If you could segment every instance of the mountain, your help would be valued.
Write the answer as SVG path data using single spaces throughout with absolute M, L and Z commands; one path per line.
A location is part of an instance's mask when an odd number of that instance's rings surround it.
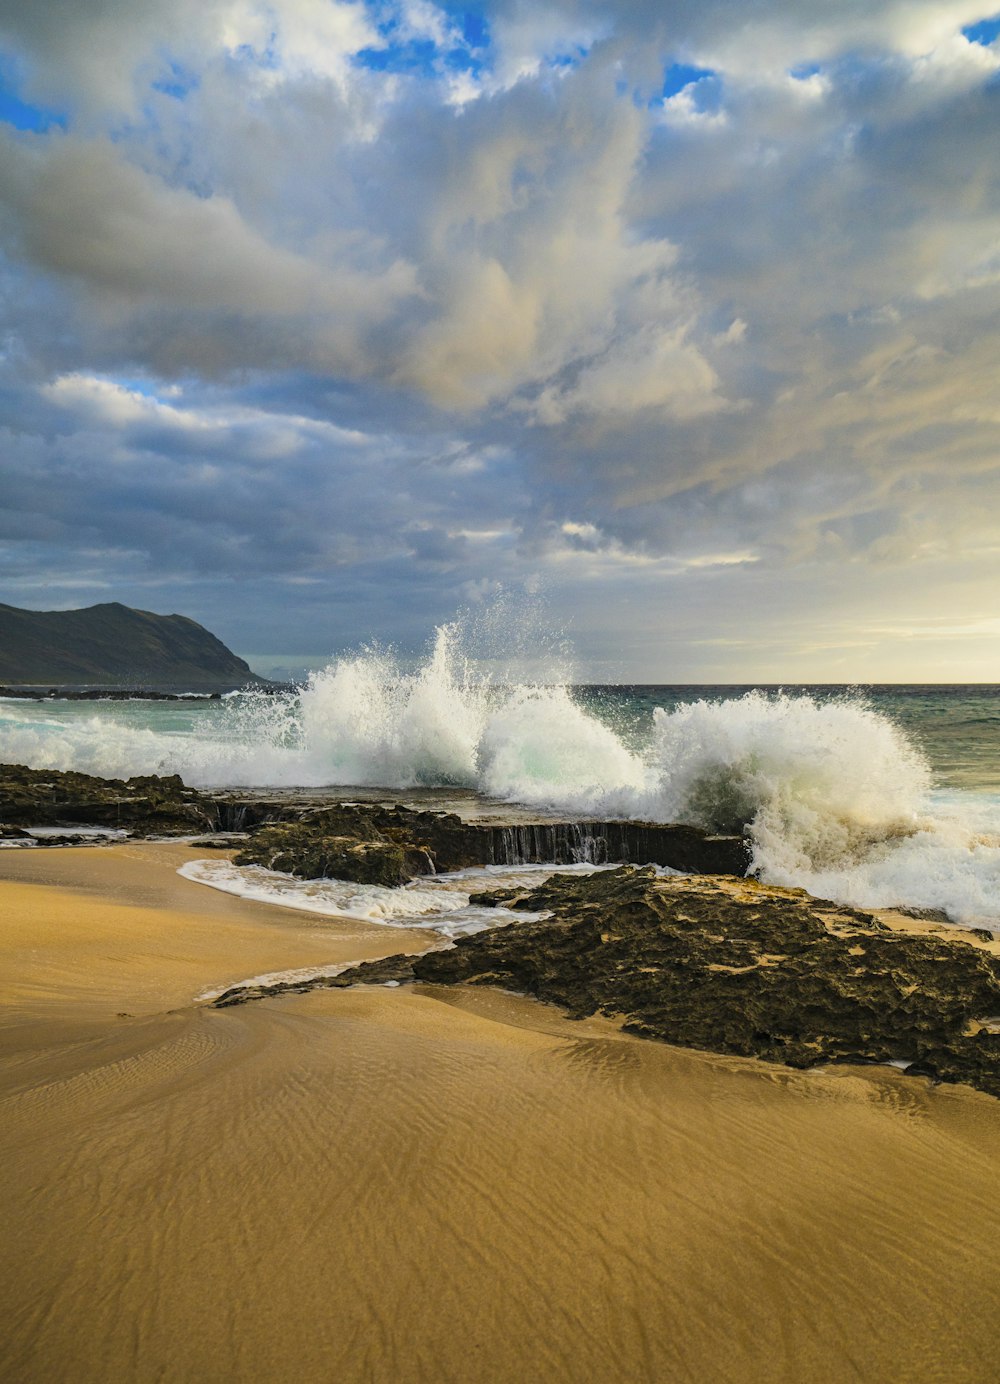
M 13 685 L 166 688 L 197 691 L 221 690 L 264 681 L 203 626 L 180 614 L 160 615 L 112 602 L 70 611 L 32 611 L 0 604 L 0 683 Z

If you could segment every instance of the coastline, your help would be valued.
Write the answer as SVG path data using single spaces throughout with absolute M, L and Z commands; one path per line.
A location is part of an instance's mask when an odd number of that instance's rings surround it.
M 5 1027 L 0 1033 L 6 1221 L 10 1248 L 0 1274 L 3 1378 L 486 1381 L 542 1380 L 873 1381 L 978 1381 L 990 1375 L 998 1341 L 992 1305 L 1000 1232 L 994 1192 L 1000 1168 L 1000 1102 L 963 1087 L 936 1087 L 888 1068 L 788 1069 L 633 1039 L 603 1018 L 572 1022 L 550 1006 L 502 993 L 425 986 L 321 991 L 218 1012 L 192 1002 L 201 991 L 262 970 L 418 950 L 427 933 L 309 917 L 200 888 L 174 873 L 199 847 L 133 841 L 103 848 L 5 852 L 0 858 L 0 906 L 21 932 L 4 929 Z
M 386 929 L 353 919 L 336 920 L 230 896 L 196 885 L 176 874 L 183 861 L 205 855 L 203 846 L 137 839 L 109 845 L 0 852 L 0 889 L 6 921 L 0 940 L 0 1024 L 5 1029 L 50 1022 L 110 1021 L 124 1011 L 129 1017 L 143 1017 L 188 1006 L 223 978 L 383 955 Z M 394 929 L 394 934 L 418 951 L 436 940 L 419 930 Z

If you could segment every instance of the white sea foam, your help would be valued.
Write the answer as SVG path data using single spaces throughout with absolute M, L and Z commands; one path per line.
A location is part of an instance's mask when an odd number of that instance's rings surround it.
M 69 836 L 87 839 L 113 841 L 127 839 L 129 835 L 128 831 L 116 828 L 72 824 L 64 826 L 32 826 L 25 828 L 34 838 L 45 839 Z
M 258 986 L 267 986 L 279 984 L 293 984 L 312 981 L 322 977 L 334 977 L 362 963 L 358 961 L 351 961 L 324 966 L 279 970 L 239 979 L 204 990 L 195 997 L 195 1003 L 212 1001 L 233 988 L 247 989 Z
M 753 871 L 765 882 L 803 888 L 817 896 L 868 908 L 902 906 L 942 909 L 955 921 L 1000 926 L 1000 804 L 968 795 L 934 795 L 927 761 L 894 723 L 859 701 L 820 703 L 808 697 L 769 696 L 754 691 L 735 701 L 689 704 L 669 715 L 657 711 L 652 755 L 658 765 L 659 785 L 653 792 L 656 816 L 723 830 L 750 823 Z
M 500 887 L 533 887 L 555 872 L 588 874 L 605 867 L 591 865 L 486 867 L 424 877 L 399 888 L 354 883 L 332 879 L 300 880 L 257 866 L 238 866 L 223 858 L 188 861 L 177 871 L 186 879 L 252 900 L 334 918 L 351 918 L 394 928 L 428 928 L 447 938 L 478 932 L 517 919 L 539 916 L 527 912 L 470 905 L 470 894 Z
M 370 650 L 336 660 L 297 691 L 275 697 L 253 693 L 211 704 L 109 704 L 98 712 L 71 702 L 60 708 L 8 701 L 0 704 L 0 760 L 121 777 L 137 773 L 177 772 L 194 785 L 324 786 L 330 784 L 408 788 L 441 784 L 473 789 L 498 799 L 553 809 L 567 816 L 603 815 L 691 823 L 722 831 L 750 824 L 754 868 L 762 878 L 866 907 L 900 905 L 944 909 L 954 920 L 1000 923 L 1000 802 L 969 794 L 935 795 L 925 758 L 894 722 L 859 700 L 828 701 L 752 692 L 739 699 L 697 702 L 654 713 L 652 730 L 640 744 L 577 703 L 566 686 L 518 682 L 511 672 L 490 676 L 466 660 L 462 630 L 446 625 L 422 666 L 412 672 L 386 651 Z M 338 911 L 377 906 L 339 901 Z

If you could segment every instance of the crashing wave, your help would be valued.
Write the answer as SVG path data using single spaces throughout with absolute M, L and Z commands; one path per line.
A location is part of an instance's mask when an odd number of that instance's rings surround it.
M 721 832 L 749 828 L 755 870 L 766 882 L 802 886 L 819 895 L 862 906 L 906 905 L 943 909 L 953 918 L 983 920 L 1000 918 L 1000 849 L 995 822 L 971 823 L 963 807 L 935 805 L 928 762 L 896 724 L 859 699 L 826 700 L 753 691 L 737 699 L 697 702 L 654 712 L 651 729 L 641 742 L 580 704 L 567 684 L 526 683 L 484 672 L 466 657 L 458 625 L 439 628 L 430 656 L 413 671 L 388 652 L 372 648 L 336 660 L 287 695 L 246 694 L 153 730 L 139 720 L 154 713 L 110 706 L 97 714 L 71 716 L 37 704 L 5 704 L 0 715 L 0 759 L 45 768 L 77 769 L 107 776 L 178 772 L 192 785 L 462 787 L 502 800 L 555 810 L 568 817 L 593 815 L 686 822 Z

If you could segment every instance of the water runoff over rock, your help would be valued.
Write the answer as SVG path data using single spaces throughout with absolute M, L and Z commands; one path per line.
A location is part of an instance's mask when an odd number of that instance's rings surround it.
M 528 680 L 496 661 L 471 658 L 476 642 L 465 622 L 440 627 L 426 658 L 413 668 L 385 649 L 370 648 L 336 659 L 298 688 L 279 695 L 237 694 L 221 703 L 0 703 L 0 760 L 114 776 L 178 771 L 191 785 L 364 786 L 406 790 L 442 785 L 575 818 L 593 816 L 686 822 L 724 832 L 749 827 L 753 868 L 766 882 L 804 887 L 816 894 L 863 907 L 902 905 L 943 910 L 954 920 L 1000 923 L 1000 794 L 937 779 L 904 714 L 889 714 L 876 696 L 827 690 L 823 695 L 761 690 L 689 694 L 669 689 L 623 689 L 611 700 L 572 686 L 564 651 Z M 957 717 L 965 730 L 982 720 L 981 744 L 996 738 L 1000 700 L 996 694 L 985 715 Z

